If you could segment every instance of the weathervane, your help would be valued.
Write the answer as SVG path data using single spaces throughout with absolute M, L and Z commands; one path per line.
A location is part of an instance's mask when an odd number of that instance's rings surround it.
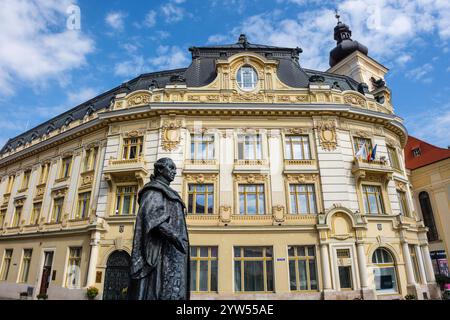
M 337 9 L 335 9 L 335 16 L 338 21 L 338 23 L 340 23 L 340 19 L 339 21 L 340 17 L 340 16 Z

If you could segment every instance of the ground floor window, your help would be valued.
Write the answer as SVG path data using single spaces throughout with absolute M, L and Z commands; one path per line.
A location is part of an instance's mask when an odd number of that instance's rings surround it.
M 344 290 L 350 290 L 353 288 L 352 283 L 351 266 L 339 266 L 338 269 L 339 274 L 340 288 Z
M 190 249 L 190 285 L 191 291 L 198 292 L 217 292 L 218 274 L 218 247 L 196 246 L 192 246 Z
M 81 272 L 80 268 L 81 264 L 81 252 L 82 248 L 80 247 L 72 247 L 70 248 L 69 249 L 69 255 L 67 267 L 66 284 L 67 288 L 78 288 L 80 285 L 80 280 Z
M 377 293 L 394 293 L 398 292 L 397 285 L 396 272 L 393 258 L 390 252 L 383 248 L 378 248 L 373 254 L 372 259 L 372 263 L 375 265 L 373 270 L 375 279 L 375 285 Z
M 318 289 L 316 265 L 315 248 L 314 246 L 288 246 L 289 265 L 289 269 L 290 289 L 293 291 L 316 290 Z
M 23 251 L 23 255 L 21 269 L 19 280 L 20 283 L 26 283 L 28 280 L 29 271 L 31 262 L 32 253 L 32 249 L 24 249 Z
M 234 274 L 235 292 L 273 292 L 274 288 L 273 265 L 273 256 L 271 247 L 234 247 Z
M 11 262 L 12 255 L 13 253 L 13 249 L 6 249 L 4 253 L 0 275 L 0 280 L 3 281 L 7 280 Z
M 433 267 L 435 274 L 441 275 L 450 276 L 450 274 L 447 257 L 445 251 L 443 250 L 440 250 L 436 251 L 431 251 L 430 254 L 432 262 Z

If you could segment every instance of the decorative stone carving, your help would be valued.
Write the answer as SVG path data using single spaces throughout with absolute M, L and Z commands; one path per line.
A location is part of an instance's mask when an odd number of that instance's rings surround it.
M 344 95 L 344 102 L 350 104 L 354 105 L 358 105 L 362 107 L 365 107 L 365 100 L 362 98 L 356 95 L 350 94 L 346 95 Z
M 200 101 L 200 96 L 196 95 L 188 95 L 187 98 L 188 101 Z
M 68 188 L 66 187 L 62 188 L 61 188 L 54 190 L 53 191 L 53 197 L 56 198 L 64 197 L 66 195 Z
M 316 182 L 318 178 L 318 174 L 314 174 L 310 173 L 312 174 L 286 174 L 287 181 L 290 183 L 308 183 L 306 182 L 312 183 Z
M 305 130 L 301 128 L 290 128 L 285 130 L 285 133 L 290 134 L 301 134 L 305 133 Z
M 406 184 L 400 181 L 396 180 L 394 181 L 395 183 L 396 189 L 397 189 L 401 191 L 406 192 Z
M 171 151 L 176 148 L 179 144 L 180 143 L 181 135 L 180 129 L 182 125 L 182 121 L 173 119 L 163 120 L 162 131 L 162 148 L 167 151 Z
M 127 105 L 128 107 L 132 107 L 142 105 L 149 104 L 151 99 L 151 95 L 150 93 L 140 92 L 139 93 L 131 94 L 130 97 L 127 98 Z
M 354 136 L 355 135 L 359 137 L 366 138 L 370 138 L 372 136 L 371 132 L 364 130 L 358 130 L 354 132 Z
M 207 97 L 206 97 L 208 101 L 219 101 L 219 96 L 217 95 L 207 95 Z
M 136 137 L 143 136 L 144 134 L 144 130 L 140 129 L 142 130 L 134 130 L 124 133 L 124 136 L 127 137 Z
M 308 101 L 308 95 L 298 95 L 297 97 L 296 95 L 296 100 L 299 102 L 304 102 Z
M 23 206 L 25 202 L 26 198 L 22 197 L 23 198 L 15 199 L 14 204 L 17 207 Z
M 285 212 L 285 207 L 281 205 L 276 205 L 272 207 L 272 212 L 273 218 L 275 222 L 282 222 L 286 219 L 284 218 Z
M 267 181 L 268 177 L 266 174 L 257 174 L 249 173 L 251 174 L 243 173 L 236 173 L 235 176 L 237 182 L 242 182 L 251 184 L 254 183 L 263 183 Z
M 199 174 L 187 174 L 185 177 L 185 178 L 187 182 L 204 183 L 212 183 L 216 181 L 217 179 L 217 173 L 203 173 Z
M 336 123 L 332 120 L 325 120 L 323 121 L 319 121 L 317 125 L 317 129 L 319 134 L 319 143 L 320 145 L 324 150 L 331 151 L 336 149 L 337 144 Z
M 231 220 L 231 206 L 223 205 L 219 207 L 219 210 L 220 220 L 225 223 L 229 223 Z
M 231 101 L 240 102 L 252 102 L 256 101 L 260 102 L 264 101 L 264 96 L 263 94 L 245 93 L 234 93 L 231 98 L 233 100 Z

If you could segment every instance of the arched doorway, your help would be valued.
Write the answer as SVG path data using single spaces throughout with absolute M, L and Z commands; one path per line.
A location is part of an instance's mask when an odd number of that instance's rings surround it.
M 374 251 L 372 256 L 373 272 L 374 270 L 375 287 L 377 294 L 390 293 L 398 293 L 398 289 L 396 269 L 395 263 L 394 259 L 392 255 L 387 249 L 383 248 L 379 248 Z
M 127 300 L 127 292 L 123 289 L 127 289 L 129 285 L 130 261 L 130 256 L 124 251 L 114 251 L 109 257 L 107 262 L 107 266 L 105 276 L 104 288 L 103 293 L 103 300 Z

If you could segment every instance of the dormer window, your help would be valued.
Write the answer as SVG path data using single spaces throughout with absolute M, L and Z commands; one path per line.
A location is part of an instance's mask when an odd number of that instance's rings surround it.
M 240 88 L 247 91 L 252 90 L 255 88 L 258 80 L 258 76 L 257 73 L 253 67 L 249 66 L 243 66 L 238 70 L 237 75 L 237 82 Z
M 412 152 L 414 157 L 419 157 L 421 155 L 421 151 L 419 147 L 415 148 L 412 150 Z

